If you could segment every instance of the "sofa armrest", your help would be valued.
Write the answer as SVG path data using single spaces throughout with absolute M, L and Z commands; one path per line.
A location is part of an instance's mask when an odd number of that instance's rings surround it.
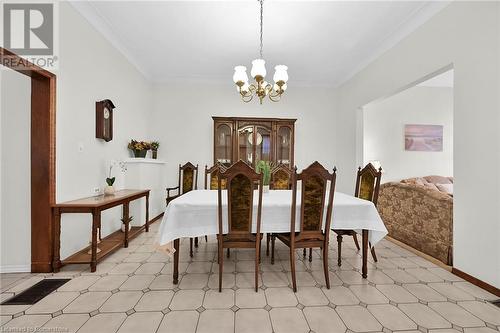
M 390 236 L 403 242 L 446 263 L 451 261 L 451 254 L 453 222 L 453 198 L 444 193 L 426 188 L 418 185 L 392 182 L 381 185 L 378 203 L 378 210 L 389 232 Z

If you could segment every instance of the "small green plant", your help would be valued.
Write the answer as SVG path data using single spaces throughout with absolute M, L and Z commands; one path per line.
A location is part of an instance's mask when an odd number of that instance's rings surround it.
M 152 141 L 150 145 L 151 145 L 151 150 L 156 151 L 157 151 L 160 145 L 161 144 L 157 141 Z
M 262 173 L 263 177 L 263 185 L 267 185 L 266 186 L 270 184 L 271 173 L 271 169 L 270 164 L 268 161 L 264 161 L 262 160 L 257 163 L 256 170 L 258 173 Z

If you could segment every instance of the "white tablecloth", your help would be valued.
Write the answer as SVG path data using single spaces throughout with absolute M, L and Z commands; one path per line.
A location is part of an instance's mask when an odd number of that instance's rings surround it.
M 193 190 L 171 201 L 167 207 L 160 227 L 159 238 L 159 244 L 164 245 L 178 238 L 187 237 L 197 237 L 207 235 L 214 235 L 218 233 L 217 200 L 217 190 Z M 369 240 L 373 246 L 387 234 L 387 230 L 376 209 L 372 202 L 341 193 L 335 192 L 334 199 L 332 229 L 341 229 L 356 230 L 359 234 L 363 228 L 369 231 Z M 292 191 L 288 190 L 271 191 L 263 194 L 262 207 L 261 233 L 290 232 Z M 227 194 L 223 191 L 223 219 L 225 228 L 227 228 Z M 297 215 L 296 219 L 297 231 L 299 227 L 299 221 L 300 193 L 297 193 Z M 258 202 L 258 195 L 257 190 L 254 195 L 254 232 L 255 226 L 256 213 Z M 324 216 L 326 220 L 326 210 Z

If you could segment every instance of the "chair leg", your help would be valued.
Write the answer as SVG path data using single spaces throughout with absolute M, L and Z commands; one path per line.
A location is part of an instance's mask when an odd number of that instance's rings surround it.
M 326 285 L 327 289 L 330 289 L 329 271 L 328 268 L 328 246 L 324 246 L 322 250 L 323 250 L 323 263 L 325 278 Z
M 307 250 L 305 247 L 303 250 L 303 254 L 304 260 L 306 258 L 307 254 Z
M 337 235 L 338 251 L 338 266 L 340 267 L 342 263 L 341 258 L 341 253 L 342 239 L 342 235 Z
M 274 264 L 275 254 L 275 236 L 273 235 L 271 235 L 271 264 Z
M 379 262 L 378 261 L 375 251 L 375 249 L 372 245 L 371 247 L 371 243 L 369 244 L 371 253 L 373 258 L 375 262 Z
M 220 246 L 219 244 L 219 291 L 220 293 L 222 289 L 222 285 L 223 267 L 223 253 L 222 242 Z
M 296 292 L 297 292 L 296 278 L 295 265 L 295 250 L 294 246 L 291 246 L 290 249 L 290 263 L 291 267 L 292 281 L 293 291 Z
M 268 232 L 266 235 L 266 256 L 269 256 L 270 250 L 270 236 Z
M 193 257 L 193 238 L 190 238 L 190 257 Z
M 227 258 L 230 258 L 230 248 L 227 248 Z
M 353 236 L 353 239 L 356 247 L 359 252 L 360 248 L 359 243 L 357 238 L 357 234 L 354 232 L 352 236 Z
M 255 291 L 258 292 L 259 282 L 258 283 L 259 273 L 260 255 L 260 250 L 261 244 L 260 237 L 257 243 L 256 249 L 255 268 Z
M 312 248 L 310 248 L 309 251 L 309 262 L 312 262 Z
M 208 236 L 207 235 L 203 236 L 205 237 L 205 241 L 208 242 Z
M 195 247 L 198 248 L 198 237 L 195 237 L 194 242 Z

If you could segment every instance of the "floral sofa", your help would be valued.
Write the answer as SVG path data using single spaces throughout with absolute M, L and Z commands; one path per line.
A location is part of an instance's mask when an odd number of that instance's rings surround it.
M 428 176 L 426 177 L 406 179 L 399 182 L 390 182 L 381 185 L 378 203 L 378 210 L 389 232 L 389 236 L 437 259 L 448 265 L 452 265 L 453 197 L 453 177 Z

